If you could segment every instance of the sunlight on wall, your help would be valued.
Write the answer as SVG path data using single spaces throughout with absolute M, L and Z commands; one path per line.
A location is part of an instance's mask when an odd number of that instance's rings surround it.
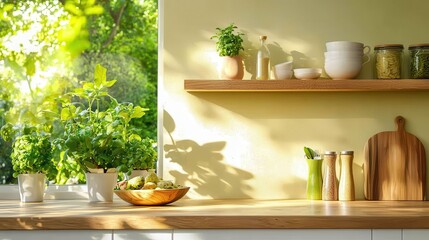
M 183 90 L 183 79 L 217 79 L 215 41 L 210 39 L 216 27 L 226 26 L 233 21 L 245 35 L 244 44 L 246 51 L 242 52 L 246 69 L 244 79 L 251 79 L 254 74 L 256 52 L 259 45 L 259 35 L 268 35 L 268 42 L 274 64 L 293 59 L 295 67 L 323 67 L 323 55 L 326 41 L 341 40 L 361 41 L 370 46 L 383 43 L 401 43 L 406 45 L 425 41 L 427 36 L 411 29 L 424 29 L 429 16 L 424 14 L 414 14 L 429 3 L 418 2 L 417 7 L 405 8 L 391 4 L 388 0 L 374 2 L 369 0 L 344 3 L 337 0 L 320 1 L 232 0 L 211 1 L 207 0 L 163 0 L 165 30 L 163 56 L 163 98 L 163 144 L 164 178 L 173 179 L 192 188 L 187 197 L 196 198 L 251 198 L 262 199 L 305 198 L 307 168 L 302 147 L 307 146 L 323 151 L 355 150 L 353 170 L 357 199 L 363 199 L 363 148 L 367 140 L 378 132 L 395 130 L 394 118 L 402 114 L 407 120 L 407 130 L 416 135 L 428 147 L 429 114 L 420 110 L 429 107 L 429 96 L 424 92 L 277 93 L 189 93 Z M 372 78 L 372 62 L 366 64 L 358 78 Z M 390 20 L 402 27 L 393 29 L 382 27 Z M 339 177 L 339 165 L 337 161 L 337 174 Z M 398 21 L 405 18 L 410 21 Z

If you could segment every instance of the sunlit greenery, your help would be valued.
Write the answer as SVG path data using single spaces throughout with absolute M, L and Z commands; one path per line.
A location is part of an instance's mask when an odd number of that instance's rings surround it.
M 67 96 L 84 81 L 93 79 L 94 68 L 98 63 L 104 66 L 110 79 L 116 79 L 117 83 L 109 90 L 109 94 L 119 102 L 126 102 L 149 109 L 144 117 L 135 119 L 130 122 L 142 138 L 149 138 L 156 141 L 157 61 L 157 0 L 5 0 L 0 2 L 0 127 L 8 122 L 16 127 L 25 126 L 34 126 L 41 131 L 49 133 L 54 137 L 62 134 L 64 130 L 59 122 L 61 106 Z M 10 160 L 11 144 L 0 137 L 0 184 L 14 182 Z M 68 167 L 58 166 L 57 183 L 66 183 L 68 178 L 80 173 L 77 165 L 69 164 Z M 54 157 L 58 161 L 65 161 L 67 156 L 57 148 Z

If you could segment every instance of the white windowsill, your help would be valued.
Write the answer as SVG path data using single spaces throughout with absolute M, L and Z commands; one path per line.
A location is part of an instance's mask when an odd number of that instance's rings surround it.
M 49 200 L 53 199 L 60 200 L 83 199 L 88 199 L 87 186 L 85 185 L 51 185 L 46 188 L 45 192 L 44 199 Z M 0 200 L 20 200 L 18 185 L 0 185 Z

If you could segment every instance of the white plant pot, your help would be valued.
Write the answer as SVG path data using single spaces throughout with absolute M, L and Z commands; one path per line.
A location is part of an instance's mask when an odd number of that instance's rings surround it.
M 44 197 L 45 183 L 45 174 L 40 173 L 36 173 L 34 174 L 19 174 L 18 176 L 18 180 L 19 190 L 21 202 L 42 202 Z
M 113 202 L 113 190 L 116 184 L 117 180 L 117 172 L 111 173 L 86 173 L 86 177 L 88 193 L 88 198 L 90 202 Z

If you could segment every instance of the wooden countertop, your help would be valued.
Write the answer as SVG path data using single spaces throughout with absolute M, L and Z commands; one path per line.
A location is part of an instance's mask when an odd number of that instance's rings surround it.
M 198 200 L 182 199 L 170 205 L 153 207 L 141 206 L 133 206 L 120 200 L 115 199 L 113 203 L 90 203 L 86 200 L 46 200 L 42 203 L 21 203 L 17 200 L 0 200 L 0 230 L 49 229 L 62 229 L 66 230 L 75 229 L 154 229 L 256 229 L 311 229 L 315 228 L 322 229 L 377 229 L 406 228 L 429 228 L 429 201 L 353 201 L 347 202 L 333 201 L 281 200 L 260 201 L 256 200 Z

